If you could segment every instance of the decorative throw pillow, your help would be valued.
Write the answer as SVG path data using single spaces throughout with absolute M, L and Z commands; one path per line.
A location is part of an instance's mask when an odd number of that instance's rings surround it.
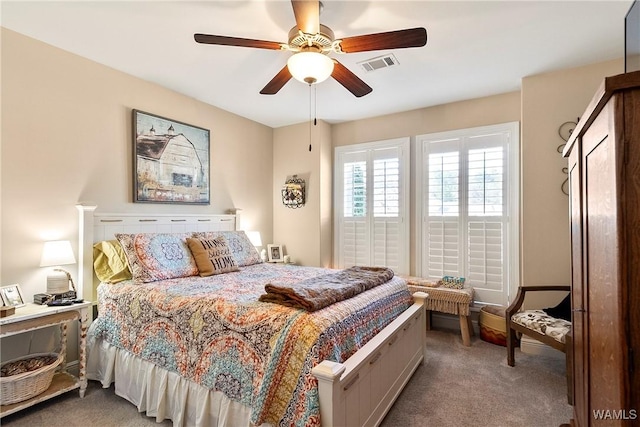
M 544 312 L 550 316 L 555 318 L 562 319 L 569 321 L 571 321 L 571 303 L 570 294 L 568 294 L 557 306 L 543 309 Z
M 231 253 L 230 249 L 224 236 L 219 236 L 213 239 L 200 238 L 187 238 L 187 244 L 194 258 L 198 268 L 200 276 L 209 276 L 239 270 L 235 260 Z
M 464 287 L 465 277 L 443 276 L 442 280 L 439 282 L 442 287 L 453 289 L 461 289 Z
M 190 234 L 141 233 L 139 234 L 116 234 L 115 236 L 122 246 L 127 256 L 128 264 L 135 282 L 143 283 L 172 278 L 193 276 L 198 275 L 198 269 L 185 240 Z
M 132 278 L 131 272 L 128 267 L 126 255 L 120 243 L 116 240 L 111 240 L 107 241 L 102 241 L 94 244 L 93 248 L 94 270 L 99 280 L 105 283 L 115 283 Z
M 215 238 L 221 235 L 224 236 L 228 243 L 231 253 L 239 267 L 247 266 L 263 262 L 258 252 L 249 239 L 245 232 L 240 230 L 241 231 L 230 231 L 202 232 L 194 233 L 193 237 L 198 238 Z

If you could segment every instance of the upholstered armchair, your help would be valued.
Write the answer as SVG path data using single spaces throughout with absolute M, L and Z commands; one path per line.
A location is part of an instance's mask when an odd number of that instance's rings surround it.
M 570 318 L 570 302 L 566 299 L 554 309 L 541 310 L 537 309 L 522 310 L 526 295 L 534 292 L 557 291 L 570 291 L 570 285 L 543 285 L 541 286 L 520 286 L 514 302 L 506 309 L 505 315 L 507 326 L 507 361 L 509 366 L 515 366 L 515 357 L 516 335 L 518 333 L 526 335 L 565 353 L 567 362 L 568 400 L 572 402 L 572 395 L 571 378 L 572 374 L 571 353 L 571 322 L 560 317 Z M 554 318 L 549 313 L 559 316 Z

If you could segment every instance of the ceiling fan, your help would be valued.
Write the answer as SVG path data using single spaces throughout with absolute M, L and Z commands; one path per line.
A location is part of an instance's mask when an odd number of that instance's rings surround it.
M 331 76 L 354 95 L 359 98 L 374 90 L 347 68 L 334 58 L 329 57 L 328 53 L 349 53 L 402 48 L 421 47 L 427 44 L 427 33 L 425 28 L 415 28 L 336 39 L 332 30 L 319 22 L 322 2 L 313 0 L 291 0 L 297 25 L 290 30 L 288 43 L 283 43 L 218 35 L 194 34 L 195 42 L 206 44 L 246 47 L 275 50 L 287 50 L 293 52 L 286 65 L 259 93 L 269 95 L 276 94 L 292 77 L 309 85 L 321 82 Z

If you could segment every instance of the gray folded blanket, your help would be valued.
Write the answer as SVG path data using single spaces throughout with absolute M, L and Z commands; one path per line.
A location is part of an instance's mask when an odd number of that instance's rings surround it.
M 362 267 L 354 266 L 335 273 L 328 274 L 304 280 L 293 285 L 285 286 L 272 283 L 265 285 L 266 294 L 260 296 L 259 301 L 275 303 L 291 307 L 304 309 L 308 311 L 315 311 L 335 303 L 352 297 L 369 289 L 387 282 L 393 278 L 394 272 L 390 269 L 382 267 Z

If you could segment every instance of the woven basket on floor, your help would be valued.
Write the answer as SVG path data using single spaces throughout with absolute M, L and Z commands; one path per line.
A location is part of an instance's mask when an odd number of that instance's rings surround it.
M 482 340 L 501 346 L 506 346 L 506 341 L 507 335 L 505 313 L 505 307 L 501 306 L 485 306 L 481 308 L 479 318 L 480 336 Z
M 55 353 L 42 353 L 38 354 L 32 354 L 5 362 L 2 367 L 11 363 L 43 356 L 50 356 L 55 358 L 54 362 L 32 371 L 4 377 L 0 377 L 0 405 L 6 405 L 16 403 L 29 399 L 43 392 L 50 386 L 56 369 L 62 361 L 62 355 Z

